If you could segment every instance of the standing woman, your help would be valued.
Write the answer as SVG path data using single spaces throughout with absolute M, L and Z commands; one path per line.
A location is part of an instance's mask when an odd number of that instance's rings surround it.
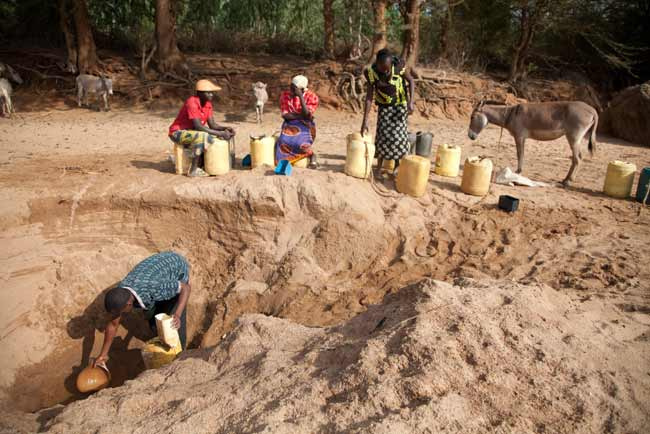
M 364 72 L 367 82 L 367 89 L 364 114 L 361 130 L 362 135 L 368 131 L 368 116 L 373 98 L 378 108 L 378 116 L 375 143 L 378 162 L 378 166 L 381 170 L 383 160 L 395 160 L 395 175 L 400 161 L 409 151 L 407 127 L 407 116 L 414 111 L 413 95 L 414 91 L 414 81 L 410 73 L 406 69 L 402 61 L 397 57 L 392 55 L 388 49 L 382 49 L 377 54 L 375 63 Z M 408 80 L 408 90 L 404 83 Z
M 292 164 L 305 158 L 309 158 L 311 168 L 316 167 L 316 160 L 312 148 L 313 143 L 316 136 L 316 128 L 314 120 L 314 115 L 319 103 L 318 96 L 312 91 L 307 89 L 308 79 L 304 76 L 298 75 L 292 78 L 290 90 L 281 92 L 280 105 L 283 121 L 281 133 L 276 143 L 275 156 L 276 165 L 280 160 L 287 160 Z

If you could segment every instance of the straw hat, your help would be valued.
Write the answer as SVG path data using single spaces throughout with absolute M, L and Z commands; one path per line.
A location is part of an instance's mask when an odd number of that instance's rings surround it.
M 212 92 L 221 90 L 221 87 L 215 84 L 211 81 L 206 79 L 202 79 L 197 81 L 196 86 L 196 91 L 207 91 Z

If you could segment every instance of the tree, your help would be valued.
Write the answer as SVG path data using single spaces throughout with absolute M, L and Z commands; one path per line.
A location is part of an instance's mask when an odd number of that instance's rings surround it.
M 444 15 L 441 21 L 441 28 L 439 41 L 440 53 L 440 58 L 446 59 L 449 55 L 449 35 L 451 34 L 453 27 L 453 21 L 454 11 L 456 7 L 464 3 L 464 0 L 446 0 L 446 10 Z
M 96 49 L 87 8 L 85 0 L 74 0 L 74 21 L 77 34 L 78 62 L 78 69 L 80 73 L 90 72 L 96 68 L 97 60 Z
M 419 47 L 419 34 L 420 12 L 420 7 L 422 4 L 422 0 L 404 0 L 400 2 L 400 9 L 404 22 L 403 45 L 401 56 L 404 60 L 406 66 L 413 72 L 415 76 L 419 75 L 415 67 L 418 61 Z
M 509 80 L 515 82 L 525 77 L 527 72 L 527 59 L 533 38 L 537 28 L 550 11 L 552 0 L 517 0 L 513 9 L 514 16 L 518 17 L 519 29 L 519 35 L 518 42 L 514 45 L 510 68 Z
M 323 0 L 323 7 L 324 29 L 324 53 L 327 58 L 332 59 L 336 56 L 334 52 L 335 48 L 334 25 L 333 0 Z
M 67 54 L 67 63 L 66 68 L 71 72 L 90 73 L 95 71 L 97 64 L 96 48 L 90 24 L 90 20 L 85 0 L 59 0 L 59 17 L 61 29 L 63 31 L 66 44 Z
M 66 65 L 66 70 L 74 74 L 77 70 L 77 60 L 78 58 L 76 41 L 74 29 L 74 23 L 70 21 L 71 17 L 67 10 L 67 0 L 58 0 L 58 6 L 60 26 L 65 38 L 67 56 Z
M 386 11 L 388 0 L 372 0 L 373 13 L 374 19 L 373 28 L 374 26 L 374 32 L 371 55 L 370 56 L 369 63 L 373 62 L 377 52 L 386 47 L 387 45 L 387 28 Z
M 176 35 L 176 20 L 173 5 L 174 0 L 156 0 L 155 33 L 156 37 L 157 63 L 158 70 L 163 73 L 174 72 L 186 72 L 188 68 L 183 55 L 178 47 Z

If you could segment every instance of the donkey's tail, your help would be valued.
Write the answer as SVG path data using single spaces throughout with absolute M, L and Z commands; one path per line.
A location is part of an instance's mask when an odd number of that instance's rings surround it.
M 596 150 L 596 135 L 599 119 L 598 113 L 594 113 L 594 117 L 592 126 L 590 130 L 589 140 L 588 147 L 591 157 L 595 154 Z

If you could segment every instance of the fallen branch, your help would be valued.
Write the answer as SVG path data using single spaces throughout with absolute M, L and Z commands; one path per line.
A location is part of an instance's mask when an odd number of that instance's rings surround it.
M 36 74 L 42 79 L 55 79 L 64 80 L 69 81 L 67 80 L 72 80 L 72 77 L 58 76 L 60 75 L 53 75 L 45 74 L 35 69 L 20 65 L 15 65 L 15 67 L 21 69 L 32 72 Z
M 240 74 L 244 75 L 253 73 L 250 71 L 236 70 L 232 70 L 224 69 L 226 70 L 202 69 L 193 69 L 192 72 L 199 75 L 225 76 L 227 77 L 231 75 L 236 75 Z
M 185 87 L 188 85 L 185 83 L 174 83 L 159 81 L 151 82 L 146 84 L 133 87 L 129 88 L 123 88 L 123 92 L 132 92 L 137 90 L 159 86 L 164 87 Z

